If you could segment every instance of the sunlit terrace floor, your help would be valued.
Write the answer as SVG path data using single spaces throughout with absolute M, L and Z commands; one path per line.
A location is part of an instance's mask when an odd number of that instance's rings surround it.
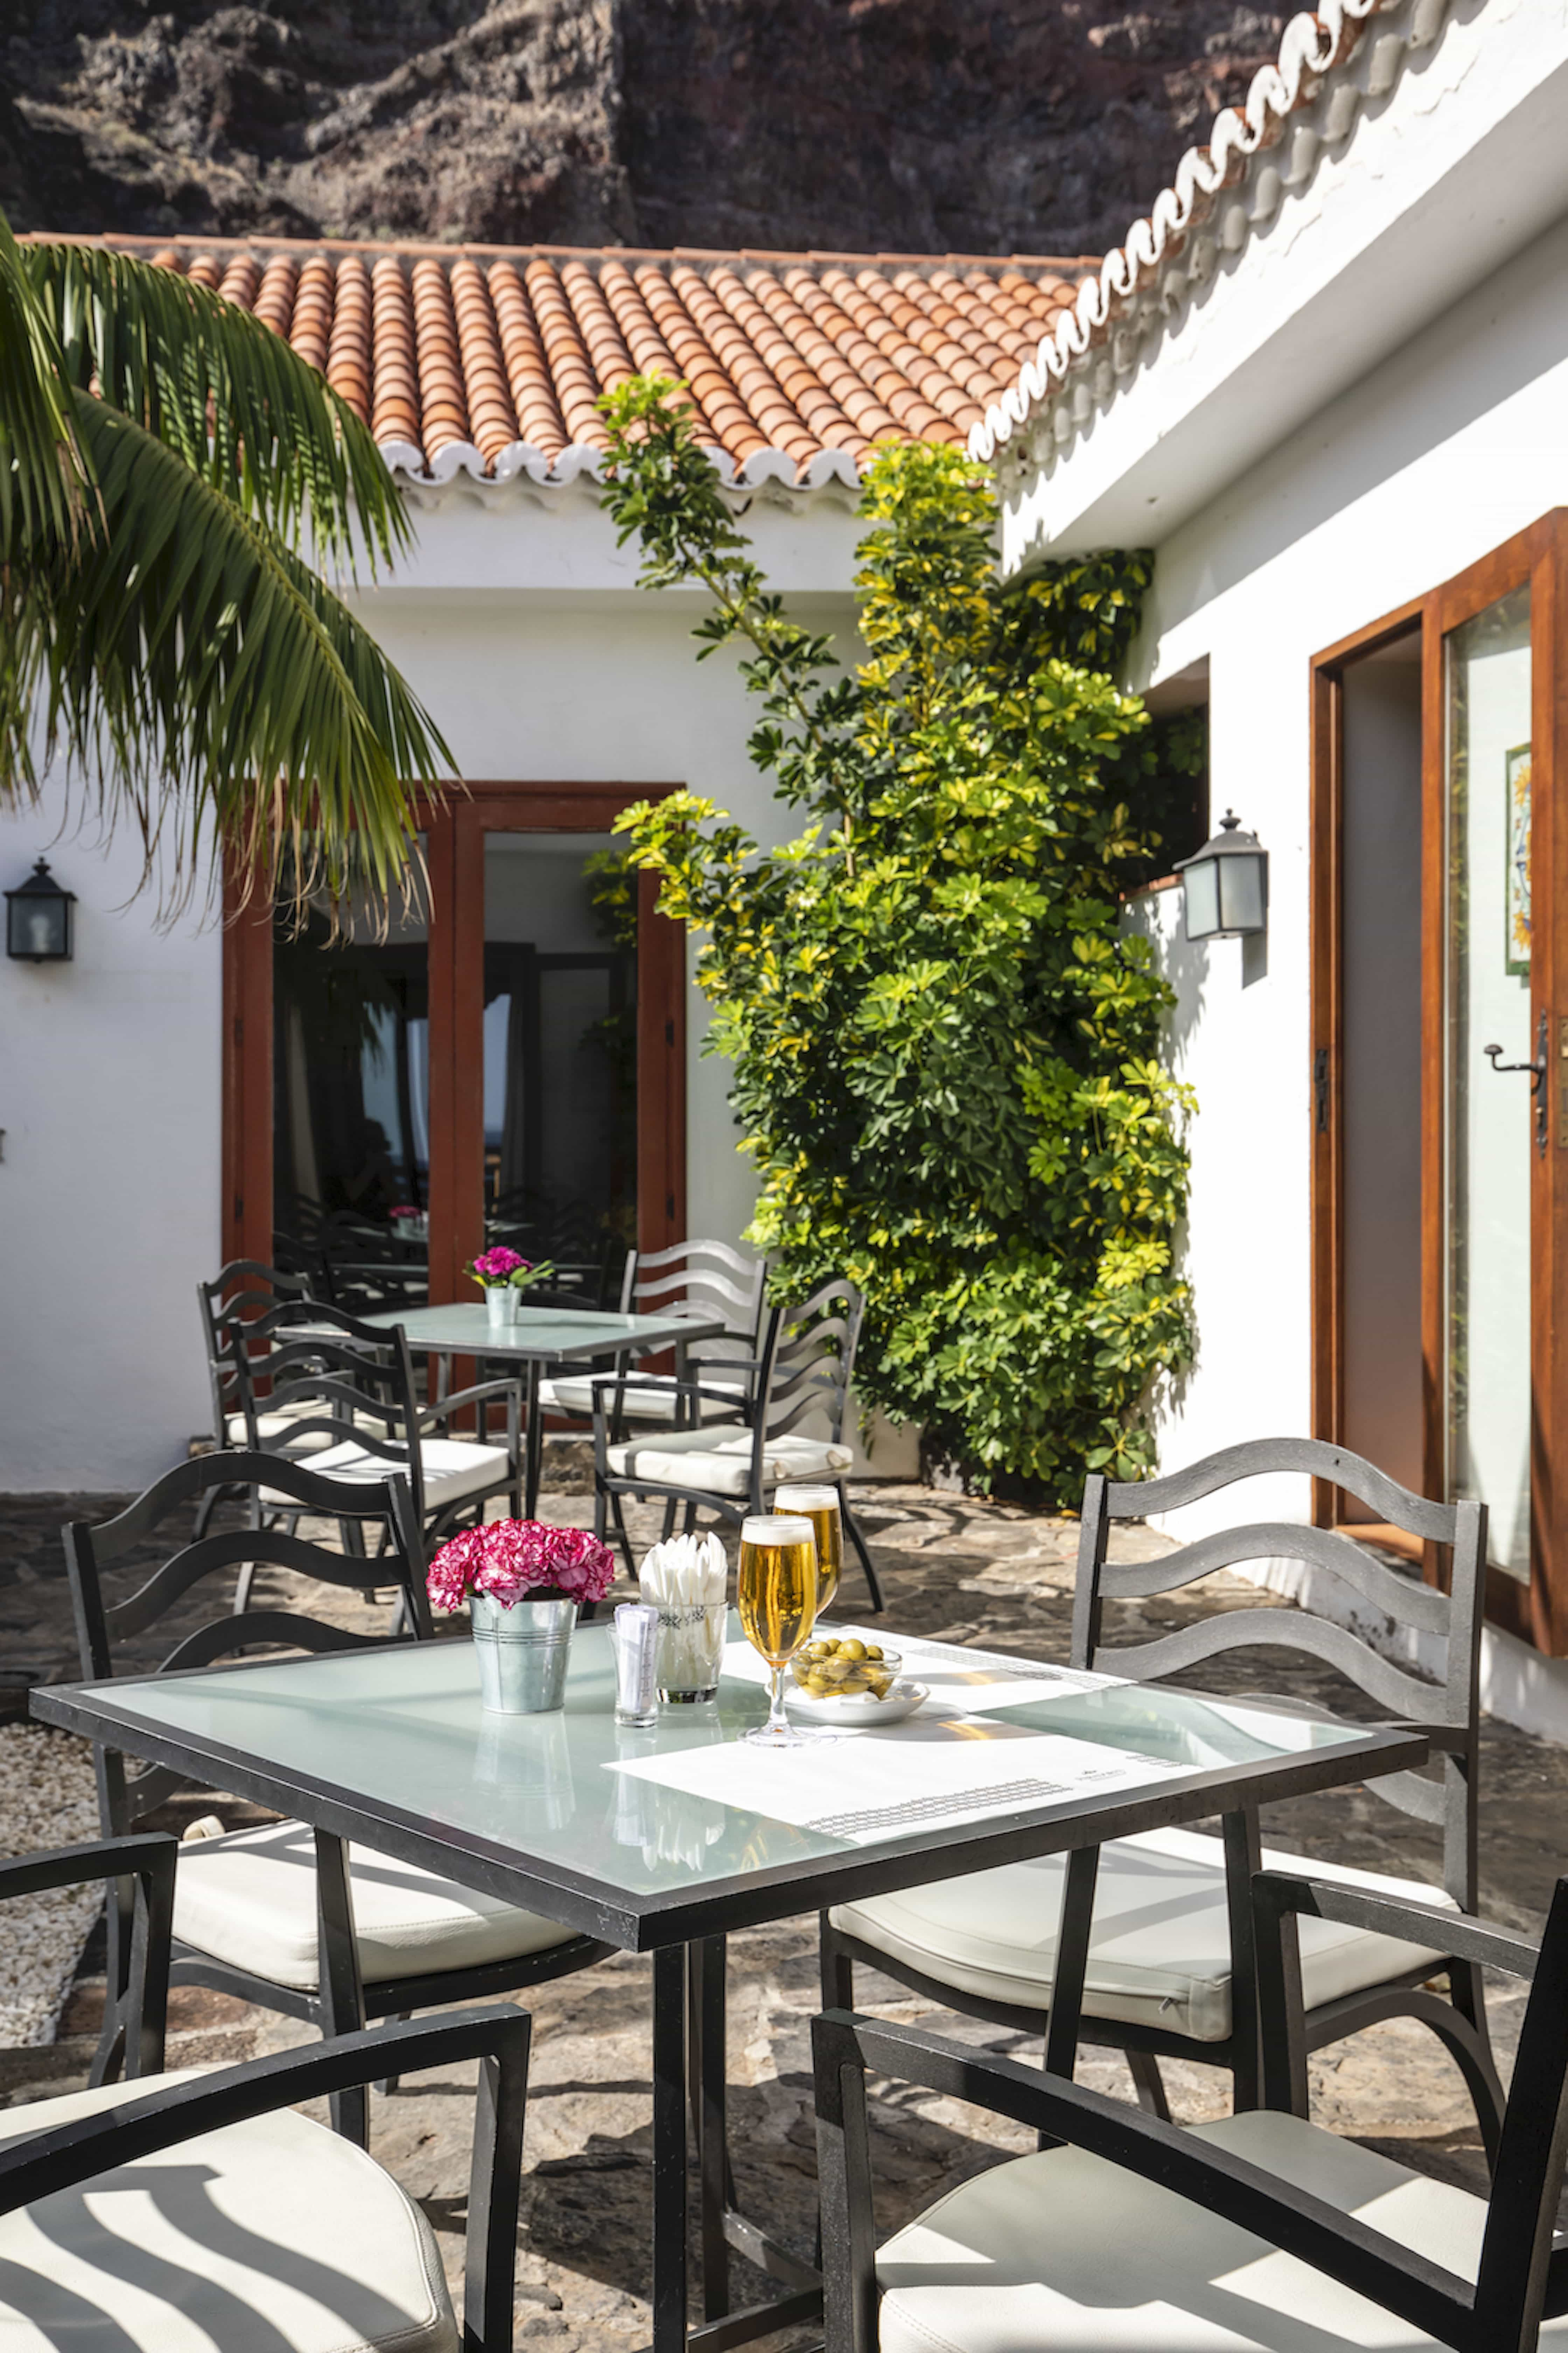
M 650 2139 L 647 1961 L 618 1957 L 539 1992 L 518 2294 L 519 2341 L 579 2353 L 646 2344 Z M 912 1487 L 867 1487 L 858 1502 L 889 1592 L 888 1628 L 1061 1660 L 1067 1653 L 1076 1525 Z M 740 2200 L 809 2254 L 814 2187 L 807 2021 L 817 2002 L 814 1923 L 809 1919 L 732 1939 L 730 2072 Z M 1395 2021 L 1321 2053 L 1313 2065 L 1316 2117 L 1415 2165 L 1481 2187 L 1479 2143 L 1458 2076 L 1418 2026 Z M 1505 1923 L 1533 1927 L 1568 1854 L 1568 1751 L 1491 1722 L 1483 1728 L 1482 1881 L 1486 1909 Z M 107 1516 L 110 1498 L 0 1499 L 0 1704 L 21 1715 L 27 1683 L 74 1673 L 69 1611 L 56 1531 L 65 1515 Z M 876 2105 L 880 2218 L 890 2227 L 1026 2136 L 953 2104 L 892 2092 Z M 423 2078 L 373 2104 L 374 2148 L 427 2208 L 458 2276 L 470 2115 L 467 2085 Z M 1300 1801 L 1265 1818 L 1265 1836 L 1305 1852 L 1413 1875 L 1436 1871 L 1436 1835 L 1354 1790 Z M 170 2065 L 234 2061 L 300 2040 L 299 2027 L 219 1997 L 187 1989 L 175 1996 Z M 74 2085 L 84 2074 L 101 1996 L 90 1947 L 53 2046 L 0 2054 L 0 2097 L 26 2099 Z M 1342 1686 L 1309 1662 L 1252 1658 L 1191 1677 L 1213 1689 L 1286 1688 L 1343 1707 Z M 1179 1598 L 1121 1607 L 1110 1632 L 1259 1601 L 1257 1590 L 1225 1574 Z M 934 2011 L 889 1983 L 861 1975 L 861 2002 L 998 2048 L 1015 2038 Z M 1224 2112 L 1226 2085 L 1215 2072 L 1173 2065 L 1167 2071 L 1177 2112 L 1191 2120 Z M 1079 2076 L 1107 2089 L 1131 2090 L 1120 2060 L 1086 2050 Z M 37 1807 L 18 1836 L 0 1784 L 0 1847 L 46 1842 Z M 542 1504 L 545 1517 L 585 1525 L 589 1497 L 556 1490 Z M 1493 2020 L 1504 2057 L 1510 2052 L 1519 2003 L 1506 1988 L 1497 1993 Z M 1160 1536 L 1131 1527 L 1117 1539 L 1122 1558 L 1164 1548 Z M 213 1806 L 205 1798 L 169 1810 L 169 1828 Z M 738 2262 L 736 2285 L 742 2298 L 765 2292 Z M 243 1806 L 220 1802 L 216 1809 L 232 1827 L 248 1817 Z

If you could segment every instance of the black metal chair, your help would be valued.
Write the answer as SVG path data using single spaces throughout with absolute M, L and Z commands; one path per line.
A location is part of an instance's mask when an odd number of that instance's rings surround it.
M 419 1402 L 409 1345 L 404 1327 L 368 1325 L 323 1302 L 312 1304 L 305 1330 L 293 1305 L 275 1309 L 231 1337 L 231 1352 L 248 1443 L 258 1451 L 307 1454 L 324 1474 L 341 1482 L 403 1476 L 410 1486 L 420 1525 L 432 1543 L 440 1541 L 466 1518 L 479 1520 L 489 1497 L 504 1494 L 521 1517 L 524 1481 L 522 1388 L 515 1379 L 485 1381 L 434 1401 Z M 450 1423 L 471 1411 L 477 1417 L 475 1436 L 453 1436 Z M 262 1426 L 268 1416 L 280 1422 L 281 1436 L 268 1441 Z M 505 1432 L 491 1435 L 488 1418 L 499 1410 Z M 264 1508 L 277 1510 L 277 1497 L 263 1489 Z
M 355 2031 L 372 2019 L 514 1991 L 590 1965 L 611 1948 L 532 1914 L 355 1846 L 345 1880 L 331 1841 L 319 1900 L 315 1839 L 301 1822 L 284 1821 L 189 1841 L 182 1848 L 174 1901 L 173 1982 L 204 1985 L 314 2024 L 328 2035 Z M 230 1529 L 185 1544 L 124 1599 L 106 1600 L 100 1573 L 148 1539 L 172 1512 L 197 1503 L 211 1485 L 267 1487 L 303 1513 L 382 1524 L 395 1533 L 378 1573 L 398 1589 L 400 1616 L 417 1640 L 431 1635 L 422 1535 L 405 1479 L 345 1482 L 273 1453 L 209 1455 L 179 1465 L 109 1523 L 69 1523 L 63 1535 L 84 1679 L 177 1672 L 269 1647 L 311 1653 L 385 1647 L 405 1637 L 365 1635 L 271 1604 L 199 1620 L 154 1665 L 125 1659 L 123 1650 L 205 1580 L 247 1561 L 296 1573 L 338 1589 L 362 1585 L 363 1563 L 276 1527 Z M 128 1834 L 183 1785 L 173 1767 L 149 1765 L 132 1773 L 118 1752 L 100 1747 L 96 1761 L 104 1834 Z M 91 2082 L 110 2081 L 122 2064 L 133 1963 L 132 1922 L 122 1901 L 109 1915 L 108 2010 Z M 363 2138 L 363 2101 L 343 2126 Z
M 1559 1880 L 1540 1947 L 1480 1922 L 1317 1879 L 1266 1873 L 1251 1889 L 1262 1989 L 1265 2106 L 1187 2131 L 1054 2074 L 922 2032 L 833 2010 L 814 2021 L 828 2353 L 1349 2353 L 1375 2345 L 1408 2353 L 1524 2353 L 1568 2344 L 1568 2242 L 1553 2240 L 1568 2133 L 1568 1879 Z M 1307 2122 L 1297 1926 L 1304 1918 L 1409 1945 L 1439 1941 L 1478 1976 L 1485 1965 L 1532 1980 L 1489 2203 Z M 982 2107 L 1038 2132 L 1048 2145 L 970 2178 L 877 2249 L 868 2130 L 867 2073 Z
M 745 1378 L 745 1390 L 702 1381 L 670 1381 L 668 1386 L 696 1426 L 661 1429 L 643 1439 L 624 1437 L 621 1397 L 643 1377 L 626 1371 L 593 1377 L 596 1494 L 608 1505 L 629 1570 L 636 1572 L 622 1507 L 624 1496 L 662 1496 L 683 1507 L 688 1529 L 703 1509 L 737 1523 L 765 1508 L 765 1498 L 778 1484 L 810 1480 L 837 1488 L 845 1533 L 854 1546 L 875 1612 L 885 1607 L 879 1581 L 851 1510 L 845 1481 L 853 1453 L 844 1438 L 850 1385 L 865 1303 L 858 1290 L 846 1280 L 831 1278 L 797 1306 L 776 1306 L 768 1315 L 757 1360 L 724 1359 L 726 1382 Z M 703 1406 L 718 1407 L 721 1426 L 700 1420 Z M 826 1436 L 805 1435 L 799 1426 L 811 1421 L 826 1427 Z
M 725 1332 L 699 1343 L 686 1359 L 689 1377 L 718 1390 L 731 1385 L 739 1399 L 748 1395 L 750 1368 L 758 1358 L 764 1306 L 765 1261 L 748 1259 L 720 1241 L 700 1239 L 683 1241 L 658 1252 L 631 1252 L 625 1264 L 618 1305 L 619 1314 L 667 1314 L 683 1309 L 704 1320 L 722 1318 Z M 679 1427 L 681 1400 L 670 1378 L 642 1373 L 628 1379 L 621 1397 L 621 1415 L 625 1422 Z M 542 1382 L 539 1398 L 545 1412 L 591 1420 L 595 1406 L 592 1377 L 564 1369 Z M 623 1356 L 614 1367 L 617 1374 L 630 1371 L 631 1358 Z M 715 1412 L 705 1417 L 710 1422 L 723 1416 Z
M 103 2353 L 194 2342 L 289 2353 L 331 2341 L 335 2353 L 448 2353 L 460 2341 L 436 2241 L 418 2205 L 363 2152 L 293 2109 L 323 2094 L 340 2102 L 395 2064 L 408 2072 L 479 2063 L 468 2218 L 463 2345 L 474 2353 L 507 2353 L 513 2341 L 514 2259 L 531 2029 L 529 2015 L 509 2005 L 384 2029 L 217 2071 L 161 2073 L 177 1845 L 171 1838 L 143 1834 L 0 1863 L 0 1900 L 100 1879 L 135 1885 L 137 1966 L 131 2080 L 32 2103 L 0 2116 L 0 2293 L 8 2337 Z
M 247 1437 L 234 1365 L 233 1342 L 262 1315 L 278 1307 L 303 1308 L 312 1296 L 310 1274 L 247 1260 L 226 1262 L 214 1280 L 197 1284 L 197 1302 L 206 1358 L 212 1414 L 212 1443 L 218 1448 L 244 1445 Z M 261 1426 L 262 1440 L 270 1446 L 288 1437 L 282 1415 L 264 1414 Z M 216 1490 L 205 1499 L 204 1509 L 207 1518 L 222 1499 Z
M 1085 1482 L 1071 1654 L 1074 1666 L 1145 1682 L 1254 1648 L 1293 1650 L 1324 1662 L 1394 1717 L 1421 1724 L 1440 1756 L 1435 1777 L 1401 1771 L 1368 1785 L 1396 1810 L 1442 1831 L 1444 1892 L 1459 1913 L 1476 1909 L 1479 1639 L 1484 1588 L 1485 1509 L 1477 1504 L 1438 1504 L 1412 1494 L 1358 1457 L 1322 1442 L 1287 1439 L 1241 1444 L 1150 1483 Z M 1125 2052 L 1142 2105 L 1167 2116 L 1157 2060 L 1170 2054 L 1231 2070 L 1237 2108 L 1254 2105 L 1258 2087 L 1257 2034 L 1249 2006 L 1247 1882 L 1260 1859 L 1287 1869 L 1324 1871 L 1364 1891 L 1418 1900 L 1434 1893 L 1421 1883 L 1258 1852 L 1255 1824 L 1245 1852 L 1193 1831 L 1170 1831 L 1110 1843 L 1074 1881 L 1055 1857 L 837 1908 L 821 1922 L 824 2002 L 852 2008 L 855 1963 L 868 1965 L 943 2004 L 1019 2031 L 1040 2031 L 1049 2010 L 1058 1941 L 1071 1947 L 1083 1921 L 1065 1915 L 1064 1886 L 1077 1906 L 1093 1901 L 1079 2039 Z M 1480 1972 L 1438 1942 L 1416 1947 L 1327 1926 L 1309 1942 L 1307 2033 L 1314 2050 L 1390 2014 L 1415 2015 L 1440 2035 L 1464 2073 L 1489 2149 L 1495 2148 L 1502 2096 L 1491 2057 Z M 1105 1558 L 1111 1523 L 1194 1504 L 1247 1477 L 1303 1472 L 1353 1493 L 1387 1522 L 1452 1551 L 1448 1594 L 1387 1567 L 1350 1537 L 1291 1523 L 1254 1523 L 1209 1535 L 1161 1558 L 1115 1567 Z M 1441 1683 L 1422 1683 L 1344 1627 L 1303 1609 L 1229 1609 L 1144 1641 L 1110 1647 L 1100 1640 L 1104 1603 L 1173 1592 L 1223 1567 L 1282 1556 L 1331 1571 L 1388 1619 L 1426 1641 Z M 1447 2000 L 1426 1988 L 1433 1976 L 1447 1978 Z

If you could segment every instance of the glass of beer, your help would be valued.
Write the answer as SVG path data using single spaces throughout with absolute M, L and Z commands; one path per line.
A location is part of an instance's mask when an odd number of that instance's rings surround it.
M 784 1672 L 791 1658 L 810 1640 L 816 1612 L 817 1569 L 816 1542 L 812 1521 L 803 1515 L 749 1515 L 742 1525 L 737 1600 L 742 1630 L 771 1670 L 770 1714 L 766 1724 L 744 1736 L 750 1743 L 779 1748 L 807 1745 L 807 1738 L 787 1723 L 784 1704 Z
M 808 1517 L 814 1528 L 817 1562 L 817 1613 L 819 1617 L 831 1607 L 840 1580 L 842 1559 L 842 1525 L 840 1494 L 836 1487 L 788 1483 L 778 1488 L 773 1498 L 774 1512 Z

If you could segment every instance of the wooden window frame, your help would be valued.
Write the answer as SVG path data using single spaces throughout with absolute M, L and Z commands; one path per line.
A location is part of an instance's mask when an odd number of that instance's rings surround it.
M 430 887 L 429 966 L 430 1294 L 433 1303 L 467 1295 L 460 1268 L 482 1248 L 482 1078 L 484 836 L 489 831 L 605 832 L 633 802 L 664 798 L 679 786 L 478 780 L 457 786 L 423 822 Z M 273 1245 L 273 1087 L 272 909 L 247 905 L 231 876 L 225 892 L 223 1110 L 223 1256 L 270 1261 Z M 656 912 L 657 881 L 645 873 L 638 877 L 637 1240 L 644 1251 L 668 1247 L 686 1231 L 686 962 L 684 928 Z
M 1314 1436 L 1348 1444 L 1343 1425 L 1342 893 L 1343 676 L 1352 664 L 1418 627 L 1422 635 L 1422 932 L 1421 1190 L 1423 1454 L 1426 1492 L 1440 1497 L 1446 1482 L 1445 937 L 1443 923 L 1447 801 L 1444 649 L 1449 633 L 1518 586 L 1531 586 L 1533 776 L 1531 863 L 1537 904 L 1568 905 L 1568 826 L 1557 820 L 1557 778 L 1568 776 L 1568 633 L 1563 625 L 1568 564 L 1568 509 L 1556 509 L 1442 585 L 1331 645 L 1310 660 L 1310 1035 L 1312 1425 Z M 1528 1586 L 1489 1567 L 1488 1616 L 1550 1656 L 1568 1653 L 1568 1529 L 1555 1498 L 1568 1480 L 1568 1095 L 1559 1112 L 1554 1068 L 1547 1154 L 1531 1159 L 1531 1575 Z M 1531 1030 L 1545 1011 L 1553 1045 L 1568 1008 L 1568 940 L 1545 924 L 1531 958 Z M 1340 1523 L 1340 1496 L 1326 1482 L 1313 1482 L 1313 1522 L 1323 1526 Z M 1445 1565 L 1428 1551 L 1422 1567 L 1428 1581 L 1442 1582 Z

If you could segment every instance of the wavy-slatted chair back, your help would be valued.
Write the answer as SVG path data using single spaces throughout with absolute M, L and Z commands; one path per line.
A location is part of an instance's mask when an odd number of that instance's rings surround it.
M 1179 1472 L 1140 1484 L 1089 1476 L 1083 1499 L 1071 1651 L 1074 1665 L 1144 1681 L 1174 1674 L 1249 1648 L 1302 1651 L 1331 1666 L 1394 1718 L 1427 1727 L 1441 1761 L 1437 1778 L 1406 1770 L 1367 1785 L 1403 1812 L 1442 1830 L 1446 1891 L 1468 1912 L 1475 1908 L 1479 1642 L 1484 1591 L 1487 1513 L 1479 1503 L 1437 1504 L 1408 1491 L 1357 1455 L 1324 1441 L 1286 1438 L 1251 1441 L 1221 1451 Z M 1448 1592 L 1387 1567 L 1356 1540 L 1331 1531 L 1284 1522 L 1250 1522 L 1202 1537 L 1156 1560 L 1113 1566 L 1105 1558 L 1111 1524 L 1193 1504 L 1244 1479 L 1269 1473 L 1302 1473 L 1353 1494 L 1384 1523 L 1450 1551 Z M 1306 1609 L 1229 1609 L 1144 1641 L 1108 1645 L 1101 1640 L 1103 1604 L 1174 1592 L 1221 1568 L 1276 1559 L 1295 1560 L 1336 1576 L 1373 1611 L 1407 1630 L 1436 1684 L 1405 1670 L 1348 1627 Z
M 765 1262 L 745 1257 L 717 1240 L 689 1240 L 656 1252 L 633 1252 L 627 1259 L 623 1277 L 620 1303 L 621 1314 L 659 1314 L 681 1305 L 706 1317 L 723 1319 L 725 1333 L 697 1344 L 690 1357 L 693 1365 L 752 1360 L 757 1356 L 766 1273 Z
M 199 1586 L 251 1564 L 295 1571 L 325 1587 L 355 1591 L 365 1585 L 365 1563 L 277 1526 L 226 1529 L 184 1542 L 130 1595 L 110 1602 L 104 1595 L 102 1572 L 148 1539 L 171 1514 L 219 1490 L 265 1489 L 287 1496 L 289 1512 L 385 1526 L 389 1546 L 375 1560 L 376 1582 L 398 1587 L 402 1621 L 420 1639 L 431 1633 L 422 1531 L 406 1481 L 395 1476 L 382 1482 L 332 1480 L 270 1451 L 226 1450 L 178 1464 L 110 1521 L 68 1523 L 63 1536 L 83 1677 L 96 1682 L 126 1672 L 161 1673 L 204 1667 L 242 1652 L 279 1648 L 312 1653 L 379 1647 L 407 1636 L 364 1634 L 311 1617 L 291 1606 L 232 1610 L 226 1598 L 216 1614 L 182 1631 L 161 1658 L 125 1660 L 124 1646 L 145 1634 Z M 99 1752 L 106 1830 L 118 1835 L 161 1804 L 185 1778 L 167 1767 L 150 1765 L 131 1777 L 118 1754 Z
M 227 1262 L 212 1281 L 197 1282 L 197 1298 L 207 1361 L 214 1418 L 214 1440 L 221 1447 L 226 1442 L 228 1417 L 239 1410 L 229 1342 L 234 1330 L 253 1326 L 261 1317 L 281 1307 L 299 1307 L 312 1297 L 310 1277 L 254 1261 L 242 1260 Z
M 763 1398 L 763 1425 L 769 1439 L 783 1436 L 809 1420 L 825 1419 L 829 1442 L 842 1442 L 855 1358 L 865 1312 L 864 1295 L 847 1279 L 832 1277 L 801 1303 L 773 1309 L 767 1322 L 757 1394 Z
M 373 1450 L 390 1465 L 404 1466 L 422 1523 L 424 1504 L 417 1405 L 411 1353 L 404 1327 L 370 1325 L 325 1303 L 315 1303 L 310 1311 L 310 1330 L 300 1330 L 298 1310 L 281 1307 L 231 1335 L 231 1355 L 248 1445 L 258 1451 L 284 1451 L 295 1456 L 346 1443 Z M 263 1417 L 276 1417 L 284 1426 L 279 1437 L 262 1440 Z

